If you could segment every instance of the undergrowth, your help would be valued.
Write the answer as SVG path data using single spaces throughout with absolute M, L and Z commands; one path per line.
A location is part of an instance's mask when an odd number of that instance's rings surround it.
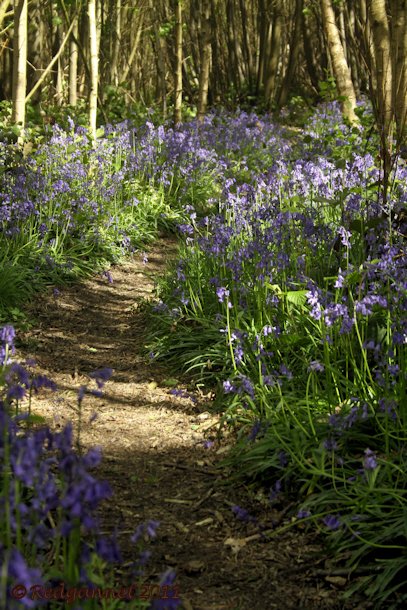
M 407 328 L 406 235 L 407 167 L 395 157 L 388 192 L 383 192 L 377 140 L 372 133 L 369 109 L 360 105 L 361 125 L 351 128 L 342 122 L 337 103 L 328 103 L 316 110 L 301 130 L 295 132 L 254 113 L 211 113 L 201 123 L 191 121 L 176 128 L 147 121 L 132 128 L 128 123 L 106 128 L 103 137 L 92 143 L 82 127 L 53 128 L 53 136 L 22 161 L 11 145 L 3 145 L 4 170 L 0 177 L 0 319 L 8 323 L 35 291 L 100 270 L 153 239 L 160 230 L 179 232 L 181 242 L 180 257 L 158 287 L 158 299 L 150 313 L 149 355 L 189 374 L 196 383 L 217 388 L 216 408 L 223 413 L 223 423 L 234 428 L 239 439 L 226 461 L 232 480 L 243 479 L 262 485 L 270 495 L 270 505 L 294 501 L 296 508 L 282 527 L 312 527 L 322 531 L 333 554 L 355 576 L 344 597 L 361 591 L 379 608 L 401 608 L 407 599 L 406 564 L 406 438 L 407 434 L 406 361 Z M 1 587 L 4 595 L 19 566 L 27 579 L 37 578 L 33 555 L 40 549 L 45 577 L 52 577 L 46 558 L 55 557 L 75 571 L 56 574 L 68 582 L 80 577 L 77 568 L 80 530 L 74 522 L 70 531 L 60 530 L 65 518 L 60 502 L 68 494 L 58 452 L 64 451 L 85 480 L 89 476 L 80 455 L 72 457 L 70 432 L 55 438 L 48 432 L 21 434 L 21 416 L 10 414 L 10 407 L 35 381 L 5 359 L 3 366 L 3 436 L 2 509 L 5 517 L 1 543 L 7 559 Z M 14 443 L 23 457 L 25 444 L 37 448 L 39 470 L 52 449 L 53 468 L 60 469 L 50 509 L 46 493 L 38 505 L 36 474 L 27 482 L 11 459 Z M 83 565 L 86 573 L 92 556 L 104 560 L 95 540 Z M 31 501 L 45 511 L 43 519 L 31 524 Z M 2 330 L 3 346 L 11 345 L 9 331 Z M 81 479 L 71 490 L 81 489 Z
M 220 196 L 207 195 L 215 209 L 201 217 L 192 212 L 189 223 L 179 227 L 184 239 L 179 259 L 158 288 L 159 299 L 152 312 L 150 351 L 153 357 L 181 367 L 199 383 L 217 387 L 217 408 L 222 411 L 224 424 L 235 427 L 240 439 L 225 462 L 233 480 L 244 477 L 268 489 L 271 503 L 294 501 L 297 507 L 286 527 L 313 526 L 324 532 L 334 554 L 353 573 L 366 568 L 366 575 L 353 580 L 344 597 L 360 590 L 379 607 L 401 607 L 407 598 L 406 563 L 406 452 L 407 418 L 406 379 L 407 308 L 406 277 L 406 233 L 407 167 L 395 157 L 390 190 L 383 194 L 380 167 L 376 162 L 377 143 L 370 135 L 368 110 L 361 108 L 361 126 L 350 128 L 343 124 L 335 104 L 326 104 L 318 110 L 299 134 L 285 137 L 283 128 L 274 129 L 267 117 L 240 115 L 224 122 L 217 116 L 202 129 L 202 142 L 212 140 L 218 157 L 217 167 L 224 167 Z

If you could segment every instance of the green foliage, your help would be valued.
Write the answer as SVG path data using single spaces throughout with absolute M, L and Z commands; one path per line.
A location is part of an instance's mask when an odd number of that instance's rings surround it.
M 284 140 L 284 131 L 275 130 L 279 153 L 274 152 L 270 139 L 266 145 L 246 140 L 247 116 L 233 124 L 239 144 L 235 149 L 232 134 L 224 151 L 225 180 L 216 210 L 203 221 L 191 218 L 179 258 L 157 290 L 160 300 L 151 313 L 151 340 L 149 347 L 154 358 L 184 369 L 199 384 L 211 384 L 217 391 L 216 407 L 223 412 L 223 423 L 234 427 L 240 439 L 226 462 L 232 479 L 252 480 L 270 490 L 274 502 L 295 502 L 297 507 L 286 527 L 311 524 L 323 533 L 336 559 L 352 572 L 366 568 L 366 577 L 356 579 L 347 595 L 360 589 L 380 608 L 402 608 L 407 596 L 405 579 L 407 527 L 405 518 L 407 417 L 405 331 L 405 251 L 399 226 L 392 220 L 406 195 L 404 169 L 392 176 L 393 187 L 386 209 L 381 208 L 379 170 L 374 164 L 378 136 L 371 133 L 371 113 L 361 109 L 362 126 L 354 129 L 337 120 L 337 105 L 329 103 L 308 119 L 305 130 Z M 221 121 L 212 128 L 220 141 L 222 130 Z
M 0 194 L 2 199 L 0 231 L 0 318 L 9 322 L 12 308 L 21 307 L 37 292 L 51 284 L 58 285 L 101 270 L 112 262 L 117 262 L 126 254 L 151 242 L 159 231 L 173 231 L 176 224 L 182 217 L 182 211 L 173 209 L 160 186 L 155 187 L 131 166 L 133 150 L 128 133 L 112 132 L 106 137 L 92 144 L 83 128 L 74 129 L 72 119 L 68 118 L 68 132 L 54 126 L 51 139 L 37 142 L 36 148 L 30 156 L 23 158 L 17 146 L 12 143 L 3 143 L 0 150 L 3 166 L 0 175 Z

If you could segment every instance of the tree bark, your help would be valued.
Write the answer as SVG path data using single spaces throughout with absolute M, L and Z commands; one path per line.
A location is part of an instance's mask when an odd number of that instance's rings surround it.
M 121 12 L 122 8 L 121 4 L 121 0 L 116 0 L 115 5 L 115 27 L 111 63 L 110 70 L 113 83 L 114 86 L 117 87 L 119 83 L 119 69 L 118 65 L 119 61 L 119 55 L 121 39 Z
M 96 136 L 97 107 L 98 95 L 98 51 L 97 36 L 96 13 L 96 0 L 88 0 L 89 37 L 90 65 L 90 81 L 89 104 L 89 121 L 90 133 L 94 139 Z
M 407 134 L 407 0 L 393 0 L 392 5 L 392 34 L 391 38 L 392 42 L 393 72 L 394 86 L 395 114 L 398 143 L 405 146 Z
M 269 25 L 266 18 L 265 4 L 264 0 L 258 0 L 258 12 L 257 27 L 259 34 L 259 44 L 257 66 L 256 96 L 259 96 L 264 81 L 265 67 L 267 52 L 266 46 L 268 29 Z
M 390 33 L 385 4 L 385 0 L 371 0 L 370 10 L 372 31 L 376 65 L 376 77 L 377 87 L 376 94 L 377 102 L 378 124 L 383 140 L 386 155 L 390 155 L 391 141 L 392 121 L 394 116 L 393 81 L 390 37 Z
M 302 17 L 302 35 L 307 72 L 310 80 L 311 85 L 315 93 L 317 94 L 319 90 L 319 72 L 314 57 L 314 50 L 315 48 L 312 43 L 313 37 L 309 20 L 305 12 L 303 10 Z
M 126 58 L 127 62 L 120 76 L 120 82 L 125 82 L 127 79 L 130 71 L 133 65 L 139 47 L 144 20 L 144 13 L 141 13 L 139 22 L 131 49 L 129 56 Z
M 174 121 L 175 125 L 179 124 L 182 119 L 182 94 L 183 90 L 182 75 L 183 53 L 183 42 L 182 19 L 182 0 L 176 0 L 176 11 L 175 15 L 176 19 L 175 34 L 176 59 L 174 84 L 175 92 L 174 115 Z
M 303 5 L 303 0 L 296 0 L 294 20 L 295 22 L 294 28 L 290 44 L 290 50 L 289 54 L 288 65 L 281 88 L 278 103 L 279 107 L 283 107 L 287 102 L 290 89 L 292 85 L 297 66 L 301 39 L 301 25 Z
M 154 32 L 154 36 L 152 40 L 153 47 L 156 60 L 157 72 L 157 82 L 156 95 L 158 99 L 161 99 L 163 118 L 165 121 L 167 109 L 167 95 L 166 76 L 165 55 L 165 51 L 163 47 L 163 38 L 160 34 L 159 27 L 159 23 L 154 16 L 156 9 L 156 5 L 153 0 L 149 0 L 149 7 L 152 20 L 152 27 Z
M 211 54 L 211 39 L 210 16 L 210 0 L 203 0 L 202 31 L 202 55 L 200 64 L 199 89 L 197 115 L 198 121 L 202 122 L 205 115 L 208 96 L 209 74 L 210 70 Z
M 14 27 L 13 50 L 13 58 L 12 117 L 12 122 L 21 125 L 23 135 L 24 125 L 25 127 L 26 89 L 27 43 L 27 0 L 14 0 Z
M 69 53 L 69 104 L 72 106 L 76 106 L 77 102 L 77 79 L 78 57 L 78 47 L 76 43 L 76 39 L 78 38 L 78 19 L 76 14 L 74 18 L 74 23 L 72 33 L 70 40 Z
M 252 92 L 253 88 L 253 66 L 251 48 L 249 37 L 248 24 L 249 26 L 245 0 L 240 0 L 240 7 L 242 26 L 243 52 L 243 56 L 245 61 L 249 92 Z
M 342 99 L 342 109 L 343 115 L 352 123 L 356 123 L 358 119 L 355 113 L 356 103 L 356 96 L 349 69 L 344 52 L 340 37 L 339 31 L 335 20 L 335 16 L 331 0 L 321 0 L 321 5 L 324 30 L 329 49 L 332 66 L 337 88 L 339 95 Z
M 265 81 L 265 96 L 266 102 L 269 106 L 276 99 L 276 92 L 277 74 L 281 51 L 282 31 L 282 7 L 281 0 L 279 0 L 274 7 L 273 14 L 273 21 L 271 45 Z
M 1 0 L 0 5 L 0 30 L 1 30 L 6 13 L 10 4 L 11 0 Z

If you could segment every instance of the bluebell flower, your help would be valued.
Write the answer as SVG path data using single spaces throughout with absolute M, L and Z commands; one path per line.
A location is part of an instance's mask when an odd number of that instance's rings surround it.
M 109 380 L 112 375 L 113 371 L 111 368 L 107 367 L 100 369 L 90 373 L 89 376 L 94 379 L 95 379 L 97 385 L 99 389 L 103 388 L 105 382 Z
M 323 522 L 326 526 L 327 527 L 332 530 L 337 530 L 342 524 L 341 520 L 339 515 L 333 515 L 329 514 L 331 515 L 327 515 L 323 518 Z
M 182 605 L 182 601 L 179 597 L 175 597 L 176 590 L 174 586 L 176 575 L 175 571 L 169 567 L 161 577 L 159 583 L 161 587 L 168 585 L 167 594 L 166 596 L 161 598 L 157 598 L 153 600 L 150 606 L 150 610 L 176 610 Z
M 269 497 L 270 501 L 272 502 L 277 498 L 280 493 L 282 489 L 282 483 L 281 479 L 278 479 L 274 485 L 270 490 Z
M 247 510 L 237 505 L 235 505 L 231 507 L 232 511 L 238 519 L 243 521 L 246 522 L 255 522 L 256 520 Z
M 223 382 L 223 389 L 225 393 L 232 393 L 236 391 L 236 387 L 235 387 L 230 380 L 226 380 L 224 381 Z
M 297 518 L 299 519 L 303 519 L 311 516 L 311 512 L 308 510 L 304 509 L 300 509 L 297 514 Z
M 11 325 L 6 325 L 1 328 L 0 333 L 0 340 L 5 344 L 12 346 L 16 335 L 14 327 Z
M 253 425 L 249 433 L 248 438 L 250 441 L 254 441 L 256 439 L 260 432 L 262 428 L 262 424 L 261 420 L 256 420 Z
M 317 360 L 314 360 L 310 362 L 308 369 L 308 371 L 318 372 L 322 372 L 325 370 L 324 366 L 321 362 Z
M 108 537 L 106 536 L 99 536 L 96 541 L 96 551 L 99 556 L 106 561 L 110 563 L 118 563 L 122 562 L 122 556 L 115 536 Z
M 222 303 L 224 302 L 225 298 L 229 297 L 229 293 L 230 294 L 228 289 L 224 287 L 221 287 L 217 288 L 216 292 L 219 302 Z
M 330 438 L 323 440 L 323 446 L 325 450 L 330 451 L 335 451 L 339 448 L 338 447 L 336 440 L 331 438 Z
M 368 448 L 364 451 L 365 455 L 363 462 L 364 468 L 366 470 L 374 470 L 378 467 L 376 454 L 371 450 Z
M 9 577 L 12 579 L 15 584 L 22 585 L 29 591 L 32 586 L 37 585 L 41 585 L 43 582 L 41 572 L 38 568 L 33 568 L 29 567 L 21 553 L 16 549 L 12 549 L 9 556 L 7 564 Z M 26 595 L 18 602 L 28 608 L 34 608 L 37 606 L 37 602 L 32 599 L 30 595 Z

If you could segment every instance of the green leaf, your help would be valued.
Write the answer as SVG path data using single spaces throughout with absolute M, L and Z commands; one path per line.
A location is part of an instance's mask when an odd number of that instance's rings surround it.
M 296 291 L 290 291 L 286 292 L 286 294 L 287 302 L 299 307 L 303 306 L 305 304 L 308 292 L 310 291 L 306 290 L 298 290 Z
M 281 288 L 278 284 L 271 284 L 266 282 L 265 285 L 266 287 L 280 295 L 284 294 Z

